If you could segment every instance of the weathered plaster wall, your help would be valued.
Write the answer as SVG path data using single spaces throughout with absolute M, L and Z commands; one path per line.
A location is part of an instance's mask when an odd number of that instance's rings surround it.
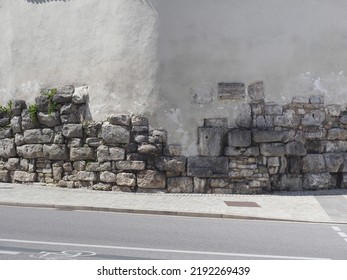
M 296 0 L 136 0 L 72 0 L 60 1 L 26 0 L 20 1 L 2 0 L 0 4 L 0 103 L 12 98 L 22 98 L 31 101 L 41 88 L 62 84 L 89 85 L 91 113 L 94 119 L 104 119 L 109 112 L 145 114 L 153 126 L 167 129 L 171 141 L 182 144 L 185 154 L 196 154 L 197 126 L 201 126 L 204 118 L 215 117 L 228 117 L 230 125 L 234 125 L 236 116 L 245 100 L 234 101 L 217 99 L 217 82 L 231 82 L 240 81 L 248 84 L 260 79 L 265 82 L 267 100 L 286 103 L 295 95 L 323 94 L 327 103 L 342 103 L 347 93 L 346 63 L 347 59 L 347 34 L 345 28 L 347 24 L 347 2 L 343 0 L 325 1 L 308 0 L 304 1 Z
M 108 112 L 117 111 L 132 111 L 142 113 L 153 94 L 156 86 L 155 78 L 157 67 L 156 53 L 157 27 L 157 16 L 147 0 L 73 0 L 59 1 L 25 0 L 18 1 L 4 0 L 0 2 L 0 90 L 2 103 L 11 98 L 23 98 L 32 102 L 42 88 L 63 84 L 89 85 L 91 110 L 94 118 L 102 120 Z
M 326 103 L 339 103 L 345 100 L 347 93 L 346 65 L 347 61 L 347 16 L 347 2 L 342 0 L 327 1 L 275 0 L 187 0 L 161 1 L 157 0 L 157 7 L 159 18 L 159 44 L 161 93 L 167 101 L 170 108 L 173 130 L 169 130 L 170 140 L 189 139 L 185 146 L 195 139 L 194 134 L 196 125 L 204 117 L 229 117 L 231 124 L 238 103 L 218 100 L 217 95 L 217 83 L 223 81 L 240 81 L 248 84 L 261 79 L 265 82 L 267 100 L 283 103 L 290 102 L 293 95 L 325 94 Z M 201 105 L 192 103 L 191 88 L 196 89 L 206 88 L 203 92 L 212 91 L 215 99 L 210 103 Z M 177 133 L 177 130 L 188 133 Z

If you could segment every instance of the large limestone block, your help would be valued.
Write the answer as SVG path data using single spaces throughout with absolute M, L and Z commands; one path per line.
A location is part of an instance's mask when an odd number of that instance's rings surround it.
M 198 147 L 199 151 L 199 155 L 204 156 L 218 156 L 222 154 L 223 150 L 223 145 L 224 131 L 226 131 L 222 128 L 209 128 L 199 127 L 198 130 L 198 136 L 199 142 Z
M 68 150 L 66 145 L 62 144 L 53 144 L 49 145 L 45 144 L 44 146 L 43 144 L 43 153 L 44 157 L 49 159 L 52 160 L 67 160 L 68 158 Z
M 306 190 L 310 190 L 325 189 L 330 187 L 332 183 L 332 179 L 330 173 L 326 173 L 328 172 L 324 173 L 309 173 L 304 175 L 303 180 L 303 188 Z
M 285 145 L 281 143 L 263 143 L 265 144 L 260 144 L 260 151 L 261 155 L 271 157 L 277 157 L 284 156 L 286 153 Z
M 253 138 L 254 142 L 259 143 L 265 143 L 278 142 L 282 142 L 284 138 L 285 134 L 283 131 L 270 131 L 264 130 L 266 131 L 260 130 L 254 130 L 253 133 Z
M 228 145 L 234 147 L 247 147 L 251 145 L 252 140 L 251 136 L 251 132 L 250 130 L 238 131 L 240 130 L 235 130 L 228 133 Z
M 199 177 L 224 176 L 228 176 L 228 158 L 226 157 L 199 157 L 191 156 L 193 157 L 188 157 L 187 166 L 187 172 L 188 176 Z
M 65 124 L 63 127 L 62 132 L 63 136 L 67 138 L 82 138 L 83 136 L 83 129 L 82 124 Z
M 90 160 L 95 160 L 95 156 L 94 149 L 89 147 L 72 147 L 70 150 L 70 159 L 71 161 Z
M 136 186 L 136 175 L 132 173 L 118 173 L 117 176 L 116 180 L 116 184 L 119 186 L 134 187 Z
M 43 145 L 41 144 L 26 144 L 28 145 L 18 146 L 17 148 L 17 152 L 20 157 L 30 159 L 38 158 L 42 158 L 43 156 Z
M 158 170 L 162 171 L 171 172 L 184 172 L 186 168 L 186 157 L 170 157 L 160 156 L 156 158 L 155 163 L 156 166 Z
M 324 157 L 322 154 L 309 154 L 303 158 L 303 164 L 302 171 L 305 173 L 312 173 L 325 172 L 326 170 L 325 158 Z
M 0 157 L 7 158 L 11 157 L 15 157 L 16 155 L 15 139 L 0 139 Z
M 194 188 L 193 179 L 192 177 L 174 177 L 172 178 L 168 178 L 167 188 L 168 192 L 173 193 L 192 193 Z
M 109 171 L 105 171 L 100 173 L 100 180 L 101 182 L 112 183 L 116 183 L 117 175 L 114 173 Z
M 53 143 L 54 139 L 54 131 L 51 129 L 31 129 L 29 130 L 25 130 L 24 133 L 24 139 L 25 143 L 30 144 L 46 144 Z
M 126 144 L 130 142 L 130 132 L 128 127 L 121 126 L 117 125 L 113 125 L 106 122 L 107 123 L 103 123 L 101 130 L 100 137 L 108 144 Z
M 102 145 L 97 148 L 97 160 L 100 162 L 115 161 L 120 160 L 124 160 L 125 158 L 125 150 L 122 148 L 114 147 L 110 147 L 103 145 Z
M 164 189 L 166 186 L 166 179 L 164 174 L 160 172 L 153 170 L 143 170 L 145 171 L 140 171 L 137 175 L 137 184 L 139 188 L 159 189 Z
M 27 183 L 34 182 L 37 180 L 37 174 L 35 173 L 31 173 L 23 171 L 15 171 L 14 174 L 14 181 L 17 182 Z

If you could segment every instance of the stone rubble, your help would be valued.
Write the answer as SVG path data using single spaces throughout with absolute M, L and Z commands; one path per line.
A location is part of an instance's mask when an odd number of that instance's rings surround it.
M 88 99 L 88 87 L 61 86 L 57 88 L 53 97 L 43 94 L 35 99 L 36 112 L 32 111 L 33 107 L 22 100 L 13 100 L 10 110 L 0 111 L 0 182 L 39 182 L 56 185 L 65 188 L 78 188 L 83 187 L 102 191 L 147 192 L 240 194 L 249 194 L 276 191 L 289 191 L 314 190 L 332 188 L 347 188 L 347 113 L 343 105 L 324 105 L 324 97 L 315 95 L 310 97 L 295 96 L 289 104 L 281 105 L 265 101 L 264 83 L 260 81 L 248 86 L 249 104 L 243 104 L 236 121 L 237 127 L 229 127 L 227 118 L 205 118 L 202 126 L 197 129 L 197 142 L 199 155 L 185 157 L 179 144 L 168 144 L 168 135 L 164 129 L 150 129 L 148 119 L 142 116 L 123 114 L 112 114 L 104 123 L 85 119 Z M 48 89 L 43 92 L 53 92 Z

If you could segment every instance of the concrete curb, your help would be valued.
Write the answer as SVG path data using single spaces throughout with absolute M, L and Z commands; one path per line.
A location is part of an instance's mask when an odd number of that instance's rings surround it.
M 0 202 L 0 206 L 14 206 L 19 207 L 42 208 L 48 208 L 60 210 L 71 211 L 89 211 L 117 213 L 137 214 L 158 215 L 176 216 L 185 217 L 217 218 L 227 219 L 250 220 L 268 221 L 289 222 L 303 223 L 324 224 L 347 224 L 347 222 L 322 222 L 303 220 L 282 219 L 276 218 L 269 218 L 261 217 L 247 216 L 224 214 L 207 213 L 189 212 L 182 212 L 170 211 L 154 210 L 132 209 L 114 208 L 102 207 L 82 206 L 60 205 L 46 204 L 32 203 Z

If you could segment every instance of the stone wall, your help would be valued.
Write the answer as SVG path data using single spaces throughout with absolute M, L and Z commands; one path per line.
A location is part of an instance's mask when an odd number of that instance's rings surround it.
M 208 118 L 204 120 L 204 126 L 197 129 L 199 155 L 186 157 L 182 155 L 180 145 L 168 144 L 167 133 L 162 129 L 151 129 L 147 119 L 141 116 L 121 114 L 111 115 L 105 122 L 96 122 L 88 119 L 88 87 L 63 86 L 56 89 L 46 89 L 35 100 L 35 104 L 29 105 L 23 100 L 12 100 L 5 106 L 0 106 L 0 182 L 41 182 L 71 188 L 85 187 L 97 190 L 114 191 L 190 193 L 259 193 L 277 190 L 284 191 L 310 190 L 332 188 L 344 188 L 347 184 L 347 113 L 341 105 L 324 105 L 324 96 L 294 97 L 291 103 L 286 105 L 265 102 L 263 81 L 248 86 L 248 98 L 252 101 L 244 105 L 237 120 L 237 127 L 228 127 L 228 118 Z

